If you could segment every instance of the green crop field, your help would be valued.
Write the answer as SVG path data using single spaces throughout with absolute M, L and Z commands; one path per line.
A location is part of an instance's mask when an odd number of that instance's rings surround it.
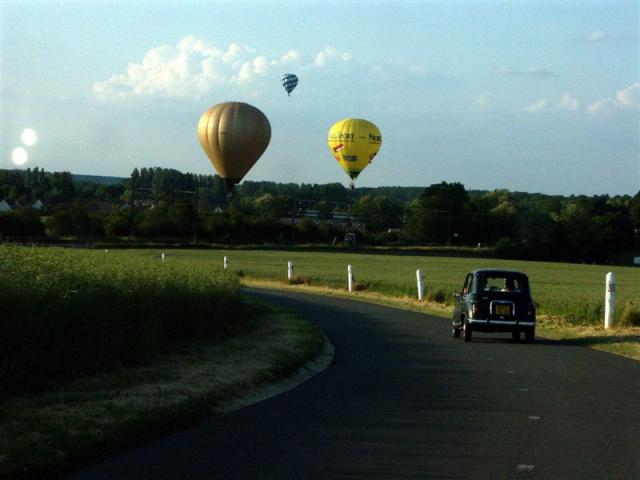
M 103 251 L 0 246 L 0 373 L 0 401 L 5 394 L 42 389 L 51 381 L 60 381 L 118 366 L 144 363 L 168 346 L 183 340 L 216 338 L 242 328 L 244 316 L 237 277 L 223 272 L 213 273 L 206 265 L 163 263 L 149 255 L 125 253 L 107 254 Z
M 195 265 L 208 265 L 212 273 L 221 270 L 224 256 L 228 256 L 230 270 L 248 277 L 263 279 L 286 280 L 288 259 L 294 262 L 296 275 L 313 285 L 346 288 L 348 264 L 352 264 L 356 280 L 366 286 L 367 290 L 398 296 L 416 296 L 416 268 L 424 272 L 428 298 L 451 304 L 453 298 L 453 292 L 460 289 L 466 273 L 472 269 L 488 267 L 509 268 L 526 272 L 530 277 L 533 296 L 538 305 L 539 313 L 545 315 L 562 316 L 568 323 L 576 325 L 592 325 L 603 321 L 605 276 L 608 271 L 615 271 L 617 278 L 617 293 L 618 315 L 627 302 L 640 303 L 640 268 L 558 263 L 433 256 L 311 252 L 294 251 L 228 250 L 166 250 L 167 263 L 187 263 Z M 113 250 L 108 255 L 132 255 L 159 259 L 161 252 L 157 250 Z

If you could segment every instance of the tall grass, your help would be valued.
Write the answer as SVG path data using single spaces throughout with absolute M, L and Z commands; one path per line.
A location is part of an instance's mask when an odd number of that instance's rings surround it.
M 155 354 L 173 343 L 188 339 L 210 339 L 243 328 L 243 313 L 237 278 L 209 268 L 200 262 L 169 263 L 148 256 L 132 255 L 113 255 L 100 251 L 0 246 L 0 396 L 47 387 L 50 382 L 70 379 L 82 374 L 105 370 L 119 364 L 134 365 L 149 361 Z

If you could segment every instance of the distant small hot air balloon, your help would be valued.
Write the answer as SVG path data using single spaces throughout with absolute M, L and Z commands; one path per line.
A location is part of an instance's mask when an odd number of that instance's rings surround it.
M 294 74 L 290 73 L 286 73 L 281 76 L 281 81 L 284 88 L 290 97 L 290 93 L 294 90 L 298 83 L 298 77 Z
M 212 165 L 224 181 L 230 194 L 234 186 L 239 183 L 265 151 L 269 143 L 271 135 L 271 128 L 267 117 L 258 109 L 249 104 L 238 102 L 226 102 L 214 106 L 201 115 L 198 126 L 198 134 L 199 140 Z
M 354 181 L 358 176 L 372 161 L 380 149 L 382 140 L 380 130 L 372 123 L 366 120 L 361 119 L 347 118 L 336 123 L 330 128 L 328 136 L 328 143 L 331 153 L 351 179 L 351 187 L 354 188 Z

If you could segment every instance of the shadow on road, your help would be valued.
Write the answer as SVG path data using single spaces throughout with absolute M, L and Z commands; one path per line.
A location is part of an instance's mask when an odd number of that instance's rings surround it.
M 555 341 L 556 344 L 579 346 L 589 346 L 607 344 L 636 344 L 640 343 L 640 335 L 604 335 L 600 336 L 593 336 L 580 338 L 560 340 Z M 554 342 L 550 339 L 549 342 Z
M 595 345 L 612 344 L 622 344 L 637 345 L 640 341 L 640 335 L 603 335 L 599 336 L 595 336 L 558 340 L 540 337 L 536 337 L 534 343 L 528 345 L 555 346 L 569 346 L 590 347 Z M 515 342 L 509 337 L 504 337 L 488 334 L 481 336 L 474 334 L 472 343 L 509 344 L 527 344 L 521 340 L 520 342 Z

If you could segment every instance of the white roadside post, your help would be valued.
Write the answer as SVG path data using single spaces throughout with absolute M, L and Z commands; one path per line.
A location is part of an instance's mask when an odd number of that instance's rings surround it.
M 615 317 L 616 301 L 616 277 L 614 272 L 610 272 L 606 274 L 606 284 L 605 307 L 605 317 L 604 321 L 605 325 L 605 329 L 609 329 L 612 325 Z
M 348 291 L 351 292 L 352 292 L 353 288 L 354 277 L 353 276 L 353 270 L 351 265 L 348 265 Z
M 225 271 L 228 267 L 228 258 L 229 257 L 225 256 L 223 258 L 223 267 Z
M 162 253 L 161 256 L 162 263 L 163 262 L 165 261 L 165 253 Z
M 416 272 L 417 283 L 418 299 L 418 300 L 422 301 L 424 296 L 424 275 L 423 273 L 419 268 Z
M 288 261 L 287 266 L 287 277 L 290 282 L 293 279 L 294 265 L 292 261 Z

